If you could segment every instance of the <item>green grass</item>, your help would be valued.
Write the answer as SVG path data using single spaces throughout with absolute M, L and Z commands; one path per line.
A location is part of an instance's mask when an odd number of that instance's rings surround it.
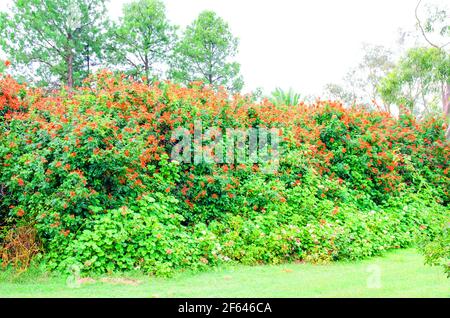
M 443 273 L 441 268 L 423 265 L 423 257 L 413 249 L 388 252 L 383 256 L 356 262 L 339 262 L 327 265 L 295 264 L 271 265 L 250 267 L 246 266 L 237 266 L 226 268 L 219 268 L 203 273 L 181 273 L 171 278 L 156 278 L 135 274 L 127 277 L 139 280 L 140 284 L 136 286 L 122 283 L 100 282 L 97 276 L 96 282 L 86 283 L 77 288 L 67 287 L 66 277 L 28 273 L 15 278 L 6 272 L 0 273 L 0 297 L 450 297 L 450 280 Z M 381 288 L 368 288 L 368 282 L 379 272 Z

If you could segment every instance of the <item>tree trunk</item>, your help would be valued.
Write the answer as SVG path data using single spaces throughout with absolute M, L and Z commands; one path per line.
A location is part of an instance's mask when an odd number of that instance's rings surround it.
M 67 85 L 71 91 L 72 89 L 74 84 L 73 75 L 73 64 L 74 54 L 73 54 L 71 46 L 72 42 L 72 35 L 69 33 L 67 36 L 68 43 L 67 50 Z
M 150 85 L 150 67 L 149 58 L 147 54 L 145 54 L 144 59 L 144 67 L 145 79 L 146 77 L 145 83 L 148 85 Z
M 450 82 L 449 84 L 448 82 L 443 85 L 442 98 L 443 111 L 445 118 L 446 118 L 448 127 L 447 126 L 446 136 L 447 140 L 450 140 L 450 105 L 449 101 L 450 95 Z
M 90 56 L 90 47 L 88 43 L 86 46 L 86 53 L 87 69 L 87 76 L 91 75 L 90 74 L 90 63 L 91 65 Z
M 213 85 L 213 76 L 210 72 L 208 75 L 208 81 L 210 85 Z
M 73 77 L 73 56 L 72 52 L 70 52 L 67 59 L 67 73 L 68 71 L 67 78 L 67 84 L 70 90 L 72 90 L 74 84 Z

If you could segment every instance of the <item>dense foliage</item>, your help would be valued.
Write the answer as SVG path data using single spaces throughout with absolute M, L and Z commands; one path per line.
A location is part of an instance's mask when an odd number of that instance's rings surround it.
M 426 114 L 432 113 L 434 107 L 438 109 L 441 104 L 441 98 L 445 102 L 445 97 L 442 96 L 444 87 L 449 82 L 450 74 L 450 54 L 436 48 L 425 48 L 421 47 L 408 50 L 405 57 L 402 57 L 398 63 L 389 74 L 379 82 L 379 91 L 385 102 L 400 105 L 404 105 L 417 112 L 417 99 L 422 99 L 422 106 Z M 436 102 L 436 96 L 440 97 Z
M 34 226 L 44 250 L 43 258 L 49 268 L 65 270 L 76 263 L 86 272 L 107 272 L 137 269 L 162 275 L 181 268 L 198 269 L 223 262 L 237 261 L 248 264 L 281 262 L 288 260 L 328 261 L 340 259 L 354 259 L 374 255 L 387 249 L 408 246 L 420 237 L 425 250 L 439 248 L 440 265 L 448 259 L 448 250 L 439 240 L 448 240 L 448 231 L 442 234 L 442 226 L 449 223 L 449 168 L 450 146 L 444 136 L 444 121 L 434 119 L 418 122 L 405 110 L 398 119 L 386 113 L 355 107 L 347 108 L 338 102 L 318 101 L 314 104 L 276 105 L 267 100 L 255 104 L 249 96 L 230 96 L 224 91 L 217 92 L 197 82 L 187 88 L 168 82 L 146 84 L 104 71 L 86 80 L 83 86 L 73 91 L 58 90 L 49 94 L 17 84 L 10 76 L 0 78 L 0 221 L 5 233 L 23 226 Z M 282 131 L 279 166 L 275 173 L 265 173 L 261 165 L 250 161 L 237 164 L 206 163 L 192 164 L 169 160 L 175 142 L 172 133 L 178 126 L 193 130 L 194 120 L 202 120 L 203 129 L 214 126 L 221 128 L 276 127 Z M 8 235 L 1 234 L 2 245 L 9 244 Z
M 93 1 L 85 0 L 13 0 L 10 12 L 0 12 L 0 47 L 12 62 L 17 74 L 20 78 L 42 86 L 79 85 L 90 72 L 92 67 L 98 64 L 104 53 L 105 29 L 108 24 L 106 16 L 106 0 Z
M 109 30 L 110 34 L 110 45 L 108 49 L 109 61 L 109 66 L 113 68 L 119 69 L 137 77 L 142 77 L 149 81 L 154 77 L 161 76 L 158 65 L 164 64 L 168 59 L 175 39 L 175 27 L 170 25 L 166 17 L 165 8 L 163 2 L 152 0 L 139 0 L 124 5 L 123 10 L 123 16 L 120 23 Z
M 238 38 L 234 37 L 230 30 L 228 24 L 213 11 L 204 11 L 199 14 L 198 18 L 187 27 L 180 40 L 176 45 L 171 63 L 171 78 L 182 83 L 188 83 L 192 81 L 202 81 L 215 87 L 222 86 L 226 87 L 231 91 L 240 91 L 244 83 L 240 73 L 240 64 L 231 60 L 235 57 L 238 51 Z

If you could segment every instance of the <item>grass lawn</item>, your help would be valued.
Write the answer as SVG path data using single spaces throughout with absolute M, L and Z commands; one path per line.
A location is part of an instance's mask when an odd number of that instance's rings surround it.
M 41 274 L 27 274 L 13 278 L 5 272 L 0 272 L 0 297 L 450 297 L 450 279 L 445 276 L 441 268 L 425 266 L 422 257 L 413 249 L 388 252 L 384 256 L 356 262 L 339 262 L 327 265 L 297 264 L 270 265 L 253 267 L 239 266 L 219 268 L 203 273 L 181 273 L 171 278 L 165 279 L 133 274 L 125 277 L 101 278 L 86 279 L 78 288 L 68 287 L 65 276 L 48 276 Z

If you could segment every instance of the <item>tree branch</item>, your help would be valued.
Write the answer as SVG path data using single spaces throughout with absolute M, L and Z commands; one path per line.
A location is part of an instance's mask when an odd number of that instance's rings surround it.
M 430 45 L 438 49 L 441 49 L 441 47 L 431 42 L 427 37 L 420 20 L 418 16 L 418 9 L 422 0 L 419 0 L 416 6 L 415 11 L 415 16 L 417 21 L 418 27 L 419 27 L 424 38 Z

